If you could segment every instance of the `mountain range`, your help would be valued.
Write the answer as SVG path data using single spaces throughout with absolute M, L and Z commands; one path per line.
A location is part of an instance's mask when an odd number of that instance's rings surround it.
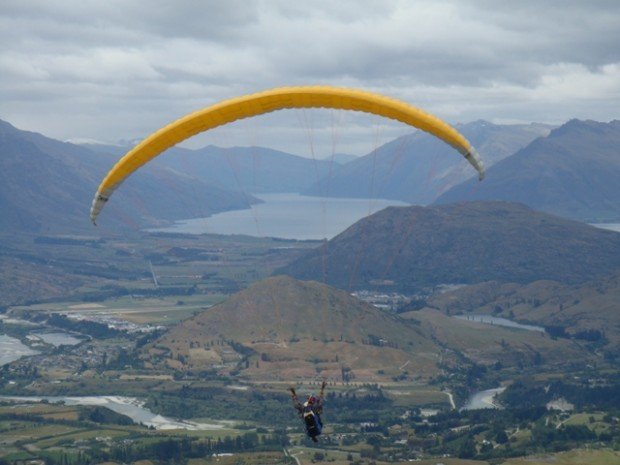
M 593 355 L 580 347 L 579 338 L 601 338 L 618 348 L 617 308 L 620 235 L 504 200 L 388 208 L 356 223 L 341 234 L 279 270 L 276 276 L 256 283 L 177 326 L 143 349 L 142 356 L 150 366 L 164 365 L 180 370 L 219 370 L 236 373 L 249 379 L 304 379 L 312 372 L 332 379 L 386 381 L 393 379 L 432 378 L 442 373 L 442 366 L 459 366 L 461 355 L 474 362 L 516 364 L 540 362 L 556 364 Z M 226 149 L 207 147 L 196 151 L 176 147 L 130 179 L 109 206 L 106 228 L 135 226 L 243 207 L 256 200 L 250 194 L 309 188 L 321 176 L 336 175 L 361 162 L 356 159 L 341 167 L 328 159 L 320 162 L 261 148 Z M 56 141 L 0 122 L 0 230 L 4 232 L 38 231 L 49 235 L 93 230 L 88 221 L 88 207 L 99 180 L 125 150 L 121 147 L 82 146 Z M 523 179 L 539 175 L 541 158 L 549 164 L 543 173 L 555 172 L 559 181 L 575 176 L 577 189 L 593 209 L 605 204 L 602 193 L 609 185 L 600 180 L 606 170 L 613 178 L 615 158 L 608 144 L 616 142 L 617 124 L 572 121 L 545 136 L 546 126 L 519 127 L 517 132 L 479 122 L 469 127 L 481 130 L 477 146 L 497 144 L 499 155 L 482 186 L 503 172 L 505 163 L 528 162 L 534 166 Z M 347 290 L 365 288 L 419 292 L 444 284 L 470 284 L 455 291 L 433 296 L 420 308 L 394 316 L 350 296 Z M 3 289 L 43 289 L 39 298 L 60 297 L 74 275 L 49 276 L 49 262 L 32 260 L 15 272 L 15 259 L 0 260 L 0 269 L 10 277 Z M 569 337 L 555 339 L 532 332 L 519 332 L 497 327 L 481 332 L 479 323 L 455 321 L 450 314 L 475 310 L 524 321 L 565 328 Z M 428 179 L 456 178 L 472 170 L 450 152 L 451 162 L 432 172 Z M 421 147 L 435 142 L 418 133 L 411 135 L 412 144 Z M 592 163 L 577 162 L 577 152 L 592 154 Z M 559 205 L 571 198 L 549 195 Z M 393 145 L 391 163 L 400 160 Z M 509 147 L 524 146 L 511 156 Z M 545 184 L 527 186 L 533 191 Z
M 156 168 L 172 170 L 186 176 L 199 179 L 213 186 L 253 194 L 267 193 L 300 192 L 341 166 L 337 159 L 347 159 L 345 155 L 320 160 L 303 157 L 263 147 L 234 147 L 224 148 L 210 145 L 202 148 L 193 150 L 180 147 L 173 147 L 150 162 L 148 166 Z M 100 152 L 115 153 L 120 157 L 133 146 L 90 145 L 86 146 Z
M 423 132 L 416 132 L 387 143 L 368 155 L 340 164 L 351 157 L 336 154 L 323 160 L 305 158 L 261 147 L 222 148 L 210 146 L 197 150 L 174 147 L 134 174 L 118 191 L 101 218 L 101 224 L 113 230 L 150 227 L 181 219 L 203 217 L 222 211 L 245 208 L 260 201 L 251 194 L 282 192 L 300 192 L 325 196 L 388 198 L 419 204 L 455 202 L 467 199 L 500 199 L 518 201 L 537 209 L 578 219 L 610 221 L 620 218 L 620 193 L 616 180 L 620 178 L 620 165 L 614 151 L 620 140 L 620 122 L 602 123 L 574 120 L 556 129 L 546 125 L 496 125 L 482 121 L 462 125 L 458 127 L 480 150 L 488 168 L 487 179 L 480 183 L 472 180 L 459 184 L 473 174 L 470 166 L 450 147 Z M 104 174 L 130 146 L 78 145 L 57 141 L 38 134 L 17 129 L 0 120 L 0 204 L 3 212 L 0 225 L 4 230 L 23 230 L 53 233 L 94 233 L 88 222 L 88 211 L 93 193 Z
M 306 280 L 316 280 L 344 289 L 385 288 L 414 290 L 445 284 L 470 284 L 493 280 L 525 283 L 543 279 L 549 279 L 566 283 L 578 283 L 613 272 L 620 267 L 620 234 L 536 211 L 523 205 L 509 202 L 467 202 L 427 207 L 390 207 L 363 219 L 320 247 L 312 250 L 277 272 Z
M 436 200 L 438 204 L 467 200 L 505 200 L 523 203 L 535 209 L 566 217 L 593 222 L 615 222 L 620 220 L 620 157 L 617 150 L 620 143 L 620 120 L 604 123 L 592 121 L 572 120 L 551 132 L 547 137 L 540 138 L 491 167 L 484 182 L 469 180 L 447 191 Z
M 0 218 L 0 228 L 4 231 L 23 231 L 53 233 L 96 233 L 89 221 L 90 203 L 100 181 L 117 159 L 116 155 L 93 151 L 80 146 L 51 139 L 39 134 L 20 130 L 0 120 L 0 208 L 3 214 Z M 196 212 L 184 205 L 195 205 L 195 197 L 206 199 L 200 205 L 200 212 L 204 215 L 232 209 L 247 208 L 249 204 L 258 201 L 250 196 L 208 184 L 198 178 L 179 173 L 169 169 L 148 166 L 119 189 L 102 222 L 112 229 L 134 229 L 167 221 L 186 218 Z
M 445 191 L 474 175 L 474 171 L 469 165 L 452 147 L 423 131 L 418 131 L 389 142 L 366 155 L 350 162 L 304 191 L 305 194 L 332 197 L 379 198 L 399 200 L 418 205 L 429 204 Z M 471 123 L 458 125 L 457 129 L 479 150 L 486 166 L 490 166 L 524 147 L 537 138 L 545 136 L 550 132 L 551 126 L 540 124 L 514 125 L 497 125 L 484 121 L 477 121 Z

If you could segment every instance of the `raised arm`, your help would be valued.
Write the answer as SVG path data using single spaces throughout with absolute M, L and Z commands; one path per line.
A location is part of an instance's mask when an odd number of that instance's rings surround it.
M 295 408 L 300 412 L 304 411 L 303 410 L 303 406 L 299 400 L 296 393 L 295 389 L 292 387 L 290 387 L 289 390 L 291 392 L 291 396 L 294 408 Z
M 322 381 L 321 387 L 315 409 L 316 409 L 317 413 L 321 413 L 324 401 L 324 392 L 326 385 L 326 381 Z

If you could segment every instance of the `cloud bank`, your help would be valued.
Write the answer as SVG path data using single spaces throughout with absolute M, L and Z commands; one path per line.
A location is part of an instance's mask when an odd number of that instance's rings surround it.
M 497 122 L 538 122 L 561 123 L 573 117 L 606 121 L 620 117 L 620 4 L 616 1 L 460 1 L 322 1 L 295 2 L 273 0 L 181 1 L 145 0 L 100 2 L 88 0 L 53 2 L 41 0 L 4 0 L 0 12 L 0 117 L 15 125 L 61 139 L 86 138 L 110 142 L 144 136 L 177 117 L 220 100 L 283 85 L 325 84 L 358 87 L 393 96 L 424 108 L 453 123 L 482 119 Z M 192 143 L 227 145 L 263 145 L 308 155 L 308 144 L 321 155 L 331 151 L 362 153 L 408 129 L 369 117 L 322 111 L 304 111 L 263 116 L 256 122 L 243 122 Z

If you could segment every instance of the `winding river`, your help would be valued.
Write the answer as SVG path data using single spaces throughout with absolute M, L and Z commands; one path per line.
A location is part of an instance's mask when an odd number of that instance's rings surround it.
M 499 387 L 501 388 L 496 388 L 477 392 L 471 395 L 463 407 L 461 407 L 461 410 L 490 409 L 495 408 L 500 408 L 499 404 L 494 401 L 494 396 L 503 392 L 507 388 L 503 387 Z
M 0 396 L 0 401 L 7 401 L 16 403 L 33 402 L 40 402 L 45 400 L 51 403 L 63 403 L 67 405 L 102 406 L 131 418 L 136 423 L 162 430 L 178 429 L 191 430 L 217 430 L 225 427 L 225 423 L 217 424 L 200 423 L 182 420 L 175 420 L 159 415 L 155 414 L 144 407 L 144 402 L 136 398 L 120 396 L 44 396 L 37 397 L 31 396 Z

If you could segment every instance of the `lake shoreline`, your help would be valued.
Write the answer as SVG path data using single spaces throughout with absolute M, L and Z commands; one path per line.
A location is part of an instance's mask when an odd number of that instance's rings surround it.
M 331 239 L 361 219 L 390 206 L 410 206 L 400 200 L 379 199 L 335 198 L 306 196 L 296 193 L 256 194 L 263 202 L 246 209 L 218 213 L 204 218 L 198 218 L 176 221 L 173 225 L 161 228 L 153 228 L 146 230 L 150 233 L 209 234 L 221 234 L 225 235 L 238 234 L 256 237 L 269 237 L 293 240 L 318 240 Z

